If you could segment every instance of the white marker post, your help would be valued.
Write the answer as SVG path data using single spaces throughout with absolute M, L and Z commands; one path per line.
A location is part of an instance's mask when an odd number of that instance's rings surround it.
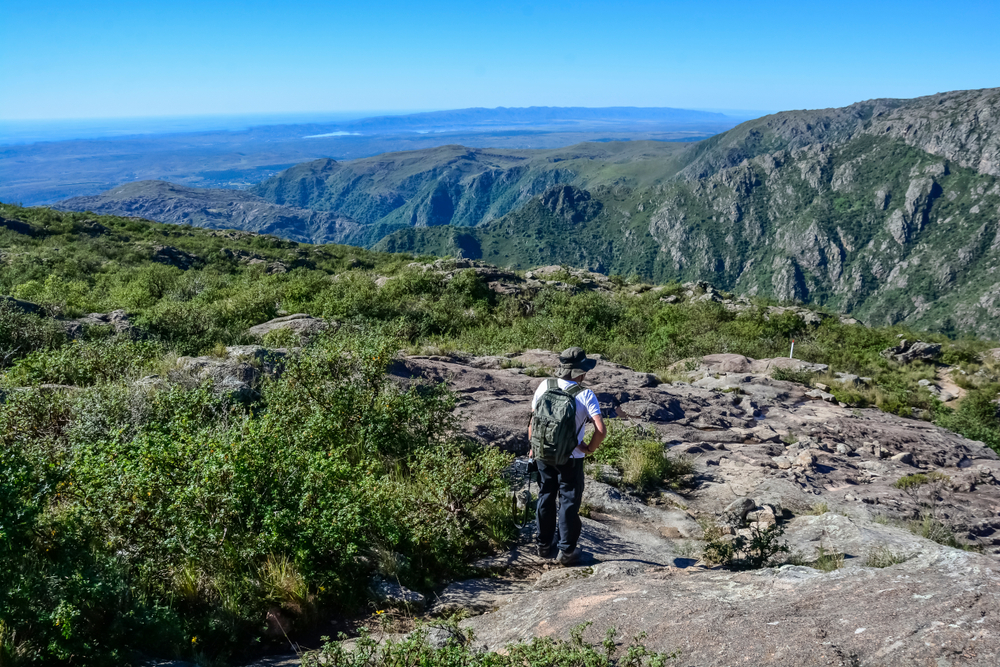
M 791 341 L 791 347 L 789 357 L 791 360 L 793 357 L 795 340 L 793 338 Z

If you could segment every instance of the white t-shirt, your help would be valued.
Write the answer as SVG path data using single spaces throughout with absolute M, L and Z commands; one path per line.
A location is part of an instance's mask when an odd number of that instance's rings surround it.
M 602 415 L 598 399 L 592 390 L 585 389 L 575 396 L 576 404 L 576 424 L 578 443 L 582 444 L 584 440 L 585 426 L 589 418 L 593 418 Z M 532 411 L 534 411 L 537 402 L 547 389 L 547 380 L 541 383 L 534 393 L 532 404 Z M 564 390 L 578 383 L 569 380 L 557 379 L 559 388 Z M 585 458 L 585 453 L 579 446 L 572 452 L 572 458 Z

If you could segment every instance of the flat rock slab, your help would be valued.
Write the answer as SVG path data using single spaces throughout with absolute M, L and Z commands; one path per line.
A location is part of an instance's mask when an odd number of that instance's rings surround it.
M 828 574 L 798 565 L 747 573 L 651 567 L 634 577 L 596 567 L 589 577 L 565 580 L 562 586 L 522 595 L 496 611 L 464 622 L 475 631 L 478 642 L 492 650 L 537 636 L 568 637 L 573 626 L 592 621 L 587 638 L 598 642 L 607 627 L 615 627 L 626 641 L 640 631 L 648 634 L 644 643 L 653 650 L 680 651 L 680 665 L 885 665 L 944 664 L 995 665 L 1000 647 L 1000 582 L 989 558 L 954 550 L 917 564 L 910 562 L 884 569 L 843 569 Z

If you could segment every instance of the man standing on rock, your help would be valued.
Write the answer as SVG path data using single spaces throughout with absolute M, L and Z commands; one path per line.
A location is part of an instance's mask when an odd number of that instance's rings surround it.
M 597 450 L 606 435 L 606 428 L 602 419 L 599 402 L 593 391 L 582 387 L 587 372 L 596 366 L 596 360 L 588 359 L 582 347 L 572 347 L 562 352 L 555 380 L 546 380 L 537 388 L 532 401 L 533 418 L 528 430 L 529 439 L 536 448 L 532 435 L 537 418 L 536 409 L 542 400 L 546 411 L 550 405 L 569 400 L 567 395 L 575 399 L 575 414 L 571 402 L 568 410 L 561 413 L 568 418 L 575 415 L 571 446 L 575 445 L 564 462 L 557 459 L 543 460 L 541 452 L 529 452 L 535 454 L 540 478 L 540 488 L 537 506 L 537 552 L 540 557 L 551 558 L 556 545 L 559 550 L 556 559 L 561 565 L 570 565 L 580 560 L 582 552 L 578 545 L 582 524 L 579 514 L 584 488 L 584 456 Z M 584 444 L 585 426 L 588 421 L 594 422 L 595 431 L 589 445 Z M 555 533 L 558 518 L 558 544 L 555 544 Z M 558 517 L 556 507 L 557 493 L 559 498 Z

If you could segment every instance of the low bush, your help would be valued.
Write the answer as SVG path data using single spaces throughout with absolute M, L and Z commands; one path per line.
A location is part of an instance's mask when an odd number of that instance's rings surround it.
M 705 545 L 702 556 L 706 562 L 736 570 L 752 570 L 771 566 L 779 562 L 779 555 L 790 552 L 787 543 L 781 540 L 785 528 L 780 524 L 776 523 L 763 527 L 755 523 L 748 528 L 749 534 L 738 534 L 732 537 L 724 535 L 713 536 Z
M 305 654 L 302 667 L 393 667 L 405 665 L 420 665 L 424 667 L 520 667 L 526 666 L 635 667 L 662 667 L 680 658 L 679 651 L 668 653 L 650 651 L 642 643 L 646 636 L 642 632 L 621 648 L 615 641 L 616 631 L 609 628 L 600 644 L 582 639 L 588 623 L 573 629 L 569 640 L 540 637 L 527 642 L 509 644 L 500 651 L 482 651 L 475 648 L 473 632 L 460 630 L 456 625 L 446 626 L 452 634 L 442 647 L 434 647 L 428 640 L 428 630 L 421 627 L 400 640 L 387 639 L 380 642 L 364 631 L 349 650 L 340 642 L 328 642 L 318 651 Z
M 120 336 L 90 341 L 78 340 L 54 350 L 33 352 L 16 362 L 3 378 L 3 382 L 9 386 L 27 386 L 47 383 L 82 387 L 114 381 L 133 380 L 147 373 L 164 354 L 163 348 L 157 343 L 142 341 L 133 341 Z
M 879 568 L 885 568 L 908 561 L 910 557 L 900 552 L 895 551 L 885 544 L 872 547 L 866 554 L 864 564 L 866 567 Z
M 975 550 L 975 547 L 959 541 L 951 530 L 931 513 L 927 511 L 920 519 L 907 522 L 906 526 L 914 534 L 942 545 L 965 550 Z
M 640 426 L 629 425 L 617 419 L 608 419 L 604 421 L 608 431 L 607 436 L 592 457 L 595 462 L 613 466 L 620 472 L 622 482 L 640 491 L 647 491 L 657 486 L 676 488 L 684 486 L 693 470 L 691 463 L 685 459 L 669 455 L 655 432 Z
M 400 341 L 392 333 L 348 329 L 326 335 L 288 364 L 283 376 L 262 386 L 262 401 L 248 411 L 203 387 L 146 392 L 122 383 L 104 383 L 72 394 L 21 390 L 0 407 L 0 501 L 5 519 L 0 532 L 4 569 L 0 584 L 0 621 L 47 662 L 86 656 L 89 665 L 128 661 L 139 648 L 177 657 L 231 656 L 258 634 L 267 610 L 275 605 L 301 621 L 316 609 L 361 603 L 379 547 L 401 555 L 411 565 L 398 573 L 404 585 L 423 590 L 464 567 L 469 558 L 501 545 L 515 534 L 502 475 L 509 457 L 454 438 L 453 396 L 440 387 L 416 387 L 403 391 L 384 372 Z

